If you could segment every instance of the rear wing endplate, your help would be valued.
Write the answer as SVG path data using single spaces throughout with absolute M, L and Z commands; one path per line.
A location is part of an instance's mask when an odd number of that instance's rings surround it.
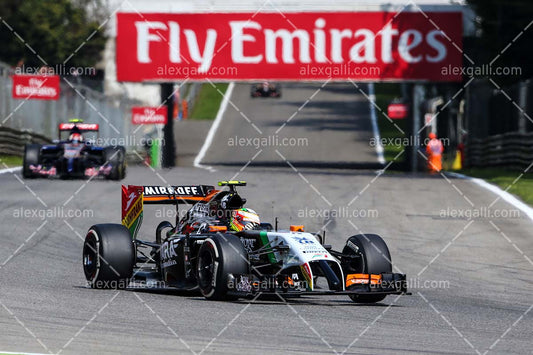
M 166 186 L 152 186 L 122 185 L 122 212 L 121 221 L 124 226 L 128 228 L 133 239 L 135 239 L 142 222 L 144 204 L 170 204 L 174 205 L 181 204 L 193 204 L 204 201 L 208 201 L 220 191 L 209 185 Z

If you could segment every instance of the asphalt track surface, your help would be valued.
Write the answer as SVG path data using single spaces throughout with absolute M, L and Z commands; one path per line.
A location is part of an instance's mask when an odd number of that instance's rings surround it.
M 243 300 L 235 302 L 209 302 L 198 295 L 136 290 L 93 290 L 86 287 L 81 264 L 82 238 L 91 224 L 120 221 L 120 183 L 104 181 L 21 180 L 19 173 L 0 175 L 2 189 L 0 271 L 0 351 L 80 354 L 89 353 L 189 353 L 326 354 L 330 353 L 395 354 L 452 354 L 493 353 L 522 354 L 531 352 L 533 243 L 531 232 L 532 221 L 522 216 L 515 218 L 465 217 L 474 210 L 491 205 L 497 196 L 466 180 L 418 175 L 382 174 L 369 170 L 265 167 L 219 166 L 216 172 L 187 167 L 157 172 L 141 167 L 130 167 L 125 184 L 214 184 L 220 179 L 238 178 L 250 182 L 241 192 L 248 200 L 247 206 L 257 210 L 265 222 L 279 215 L 281 227 L 294 223 L 305 224 L 307 231 L 317 231 L 326 225 L 328 243 L 338 250 L 349 236 L 363 232 L 380 234 L 388 243 L 395 269 L 407 274 L 413 296 L 388 296 L 381 304 L 357 305 L 346 297 L 303 297 L 285 302 L 273 299 Z M 147 206 L 141 235 L 152 241 L 156 224 L 163 219 L 172 220 L 172 210 L 156 206 Z M 499 199 L 491 209 L 507 210 L 514 208 Z M 85 212 L 86 217 L 56 216 L 61 206 L 63 214 Z M 447 216 L 444 210 L 463 215 Z M 22 219 L 21 212 L 30 214 Z
M 355 86 L 351 84 L 333 83 L 307 83 L 303 84 L 287 83 L 281 85 L 282 98 L 250 98 L 251 84 L 237 84 L 234 90 L 222 121 L 217 131 L 217 139 L 213 141 L 202 163 L 210 165 L 221 165 L 242 166 L 243 162 L 252 160 L 254 166 L 287 166 L 286 160 L 297 167 L 348 168 L 380 168 L 375 147 L 370 144 L 373 137 L 371 122 L 369 118 L 369 102 L 360 90 L 366 90 L 365 84 Z

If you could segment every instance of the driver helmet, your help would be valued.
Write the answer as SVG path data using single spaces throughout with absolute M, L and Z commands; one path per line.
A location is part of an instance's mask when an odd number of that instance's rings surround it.
M 82 137 L 81 133 L 74 132 L 69 136 L 69 140 L 73 142 L 82 142 L 83 140 L 83 135 Z
M 270 89 L 270 85 L 269 82 L 263 82 L 262 85 L 263 92 L 264 90 L 265 92 L 269 90 Z
M 230 222 L 229 228 L 234 231 L 251 230 L 257 227 L 260 223 L 260 219 L 258 215 L 254 210 L 246 208 L 240 208 L 232 212 L 232 216 Z
M 242 208 L 245 202 L 237 193 L 227 193 L 220 201 L 220 205 L 221 209 L 234 210 Z

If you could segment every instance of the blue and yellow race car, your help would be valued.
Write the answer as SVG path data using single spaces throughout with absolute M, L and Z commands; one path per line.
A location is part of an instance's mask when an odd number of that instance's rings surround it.
M 114 146 L 100 147 L 85 140 L 83 134 L 87 132 L 98 132 L 99 124 L 88 124 L 78 119 L 73 119 L 66 123 L 62 123 L 58 125 L 59 139 L 52 144 L 27 144 L 24 151 L 22 176 L 26 178 L 48 177 L 73 178 L 85 178 L 99 176 L 113 180 L 120 180 L 124 178 L 126 173 L 125 150 L 124 146 Z M 69 133 L 68 139 L 61 139 L 65 132 Z

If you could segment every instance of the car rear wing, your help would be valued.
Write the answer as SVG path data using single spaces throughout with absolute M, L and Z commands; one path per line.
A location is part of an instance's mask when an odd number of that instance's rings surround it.
M 68 123 L 60 123 L 58 126 L 58 138 L 61 139 L 61 133 L 67 131 L 71 132 L 70 131 L 74 129 L 75 126 L 80 132 L 98 132 L 99 130 L 99 124 L 83 123 L 78 123 L 70 122 Z
M 213 186 L 207 185 L 190 185 L 188 186 L 142 186 L 143 194 L 143 199 L 146 204 L 192 204 L 203 201 L 208 201 L 213 196 L 213 192 L 218 192 Z
M 209 185 L 166 186 L 154 186 L 122 185 L 122 224 L 128 228 L 134 240 L 142 223 L 144 204 L 169 204 L 173 205 L 184 204 L 192 204 L 204 201 L 208 201 L 220 191 Z

